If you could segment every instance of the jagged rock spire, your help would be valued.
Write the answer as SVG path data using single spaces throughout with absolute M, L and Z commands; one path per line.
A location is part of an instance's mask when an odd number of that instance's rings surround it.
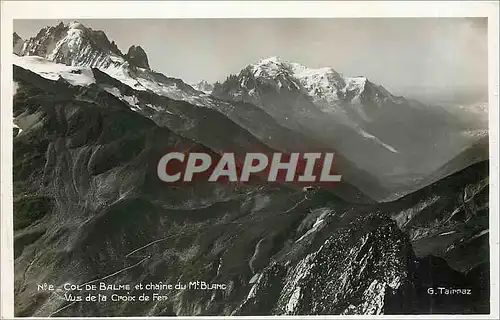
M 138 46 L 132 45 L 125 56 L 125 58 L 130 64 L 141 68 L 150 69 L 147 55 L 146 53 L 141 46 Z

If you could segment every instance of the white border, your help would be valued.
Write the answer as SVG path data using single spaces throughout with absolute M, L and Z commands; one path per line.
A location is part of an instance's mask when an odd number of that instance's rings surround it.
M 164 18 L 277 18 L 308 17 L 312 18 L 351 17 L 488 17 L 489 43 L 489 79 L 490 163 L 490 250 L 491 272 L 490 276 L 491 290 L 491 314 L 486 316 L 472 315 L 438 315 L 378 316 L 311 316 L 233 317 L 244 319 L 307 319 L 373 318 L 391 319 L 396 317 L 402 319 L 499 319 L 499 308 L 498 228 L 499 188 L 499 120 L 498 97 L 499 69 L 498 65 L 499 51 L 499 22 L 497 1 L 316 1 L 309 2 L 289 1 L 243 1 L 239 2 L 219 1 L 170 1 L 166 2 L 154 1 L 24 1 L 1 1 L 1 18 L 1 84 L 1 218 L 1 319 L 12 319 L 14 314 L 13 303 L 13 249 L 12 192 L 12 49 L 13 19 L 57 19 Z M 222 317 L 176 317 L 176 319 L 214 319 Z M 165 319 L 169 317 L 155 317 L 155 319 Z

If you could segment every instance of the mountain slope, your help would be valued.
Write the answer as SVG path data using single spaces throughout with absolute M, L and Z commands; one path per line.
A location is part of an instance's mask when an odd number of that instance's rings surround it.
M 22 49 L 25 42 L 24 41 L 18 34 L 14 32 L 13 35 L 13 53 L 19 55 Z

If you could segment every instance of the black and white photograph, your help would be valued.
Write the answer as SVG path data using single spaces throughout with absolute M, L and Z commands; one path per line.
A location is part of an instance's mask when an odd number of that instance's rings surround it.
M 498 250 L 498 226 L 491 225 L 492 215 L 498 216 L 498 207 L 491 208 L 492 197 L 498 205 L 498 176 L 495 181 L 496 194 L 491 189 L 492 157 L 491 140 L 498 141 L 498 118 L 492 131 L 491 108 L 498 108 L 498 94 L 492 102 L 492 91 L 491 45 L 491 20 L 487 16 L 369 17 L 275 17 L 167 18 L 77 17 L 77 13 L 56 18 L 12 19 L 12 43 L 2 42 L 2 68 L 9 67 L 11 108 L 2 103 L 2 137 L 9 134 L 9 149 L 2 148 L 2 221 L 10 219 L 10 255 L 13 317 L 110 317 L 382 315 L 497 315 L 498 281 L 498 262 L 489 257 Z M 9 176 L 3 176 L 7 155 Z M 498 157 L 494 169 L 498 175 Z

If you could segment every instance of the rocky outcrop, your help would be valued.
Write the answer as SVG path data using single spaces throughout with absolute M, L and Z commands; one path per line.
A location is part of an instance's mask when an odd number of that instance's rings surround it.
M 18 34 L 14 32 L 13 35 L 13 53 L 19 55 L 23 48 L 23 46 L 25 42 Z
M 67 24 L 61 23 L 55 26 L 49 26 L 41 29 L 37 35 L 27 40 L 25 45 L 19 55 L 30 55 L 39 56 L 55 62 L 73 66 L 79 66 L 100 67 L 105 68 L 111 65 L 119 63 L 123 55 L 114 42 L 109 40 L 104 32 L 91 29 L 78 22 L 74 22 Z
M 206 80 L 202 80 L 197 83 L 192 85 L 195 89 L 203 92 L 209 94 L 213 91 L 214 87 L 214 85 L 210 83 L 209 84 Z
M 397 226 L 395 222 L 383 214 L 378 213 L 360 217 L 345 227 L 338 230 L 332 235 L 315 251 L 294 263 L 289 260 L 274 263 L 261 273 L 254 276 L 249 293 L 242 304 L 234 313 L 240 315 L 270 314 L 287 315 L 317 315 L 348 314 L 355 315 L 451 313 L 487 313 L 489 309 L 485 300 L 489 295 L 487 266 L 483 264 L 467 273 L 461 273 L 451 268 L 445 260 L 434 256 L 416 258 L 409 238 Z
M 127 53 L 124 57 L 130 64 L 137 67 L 146 69 L 150 69 L 147 55 L 145 51 L 144 51 L 142 47 L 133 45 L 129 49 Z
M 338 230 L 332 235 L 316 250 L 293 264 L 289 261 L 284 261 L 265 270 L 251 289 L 252 293 L 242 305 L 239 314 L 252 314 L 249 305 L 254 305 L 263 300 L 269 307 L 268 313 L 287 315 L 320 314 L 382 314 L 385 309 L 385 298 L 398 289 L 402 283 L 408 281 L 410 266 L 414 259 L 410 243 L 407 238 L 388 217 L 380 214 L 371 214 L 357 219 L 346 227 Z M 270 303 L 268 294 L 278 285 L 280 291 L 274 298 L 274 303 Z M 276 274 L 283 276 L 275 280 Z

